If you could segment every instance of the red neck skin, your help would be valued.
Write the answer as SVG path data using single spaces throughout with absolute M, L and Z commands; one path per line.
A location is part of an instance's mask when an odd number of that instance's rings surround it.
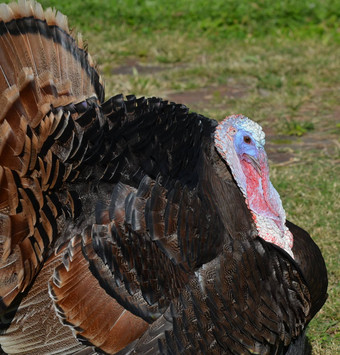
M 280 230 L 284 233 L 284 222 L 285 222 L 280 214 L 280 210 L 279 206 L 281 205 L 280 201 L 276 201 L 277 196 L 271 192 L 271 186 L 269 178 L 269 169 L 265 153 L 260 155 L 260 167 L 262 176 L 260 176 L 258 172 L 248 160 L 242 159 L 240 160 L 243 172 L 246 178 L 247 193 L 248 203 L 250 208 L 254 213 L 274 220 Z

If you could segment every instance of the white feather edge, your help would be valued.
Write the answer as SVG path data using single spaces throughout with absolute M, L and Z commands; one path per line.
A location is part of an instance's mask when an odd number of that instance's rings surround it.
M 41 4 L 33 0 L 18 0 L 18 2 L 13 2 L 9 4 L 0 4 L 0 21 L 3 21 L 5 23 L 15 19 L 26 17 L 34 17 L 42 21 L 46 21 L 49 26 L 57 26 L 68 34 L 73 35 L 69 29 L 67 16 L 58 11 L 54 8 L 49 7 L 44 11 Z M 84 49 L 84 42 L 81 33 L 77 33 L 75 36 L 77 39 L 77 44 L 80 49 Z M 96 67 L 95 62 L 92 58 L 89 52 L 87 57 L 90 67 Z M 100 75 L 99 81 L 103 87 L 105 85 L 102 78 Z
M 68 21 L 67 16 L 63 15 L 60 11 L 58 11 L 54 8 L 48 8 L 44 11 L 40 3 L 30 0 L 18 0 L 18 2 L 13 2 L 9 4 L 0 4 L 0 21 L 7 22 L 11 21 L 12 19 L 16 19 L 24 17 L 30 17 L 32 16 L 39 19 L 43 21 L 46 20 L 47 24 L 50 26 L 56 25 L 69 34 L 70 33 L 68 25 Z

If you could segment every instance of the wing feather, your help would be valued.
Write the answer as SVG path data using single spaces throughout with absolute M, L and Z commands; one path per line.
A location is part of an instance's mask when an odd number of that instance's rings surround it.
M 225 244 L 222 253 L 212 261 L 203 265 L 183 289 L 179 297 L 175 299 L 165 313 L 151 326 L 134 346 L 134 353 L 161 353 L 166 349 L 176 353 L 191 353 L 200 349 L 204 353 L 218 353 L 222 351 L 233 354 L 238 353 L 246 354 L 257 353 L 267 354 L 281 351 L 302 334 L 309 318 L 310 304 L 310 295 L 304 281 L 289 257 L 283 255 L 282 251 L 259 239 L 253 240 L 247 242 L 231 241 Z M 256 265 L 259 259 L 266 266 L 266 270 L 259 270 Z
M 49 285 L 52 296 L 58 311 L 58 314 L 64 324 L 70 325 L 76 333 L 79 339 L 85 340 L 109 353 L 117 352 L 136 339 L 149 327 L 148 323 L 141 318 L 128 311 L 113 298 L 108 295 L 100 285 L 90 268 L 89 259 L 94 258 L 90 235 L 82 238 L 78 236 L 73 238 L 63 256 L 63 263 L 58 266 L 55 270 L 54 275 Z M 102 264 L 102 273 L 107 272 Z M 83 254 L 86 249 L 87 254 Z

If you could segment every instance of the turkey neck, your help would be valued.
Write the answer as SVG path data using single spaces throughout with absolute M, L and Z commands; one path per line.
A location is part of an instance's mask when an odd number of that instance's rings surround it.
M 205 196 L 211 196 L 210 201 L 212 205 L 215 202 L 211 207 L 219 216 L 229 236 L 234 239 L 255 238 L 258 234 L 249 209 L 245 202 L 244 197 L 236 184 L 232 175 L 227 165 L 219 156 L 214 147 L 210 151 L 202 155 L 202 164 L 203 166 L 201 179 L 202 179 L 201 187 Z

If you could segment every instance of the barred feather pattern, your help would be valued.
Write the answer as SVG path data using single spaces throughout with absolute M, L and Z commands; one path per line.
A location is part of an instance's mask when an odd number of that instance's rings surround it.
M 48 249 L 58 232 L 57 220 L 66 208 L 68 213 L 73 214 L 76 195 L 71 190 L 62 197 L 58 195 L 58 190 L 63 183 L 74 180 L 79 172 L 75 168 L 84 155 L 77 149 L 84 129 L 75 123 L 77 118 L 86 111 L 88 105 L 97 105 L 103 98 L 103 89 L 98 75 L 89 56 L 83 48 L 79 47 L 68 31 L 66 18 L 50 10 L 43 13 L 40 4 L 32 2 L 23 2 L 19 4 L 1 5 L 0 32 L 0 83 L 1 101 L 0 106 L 1 138 L 0 142 L 1 216 L 1 262 L 1 292 L 2 302 L 6 305 L 10 304 L 17 294 L 28 287 L 40 268 Z M 66 109 L 71 104 L 74 110 Z

